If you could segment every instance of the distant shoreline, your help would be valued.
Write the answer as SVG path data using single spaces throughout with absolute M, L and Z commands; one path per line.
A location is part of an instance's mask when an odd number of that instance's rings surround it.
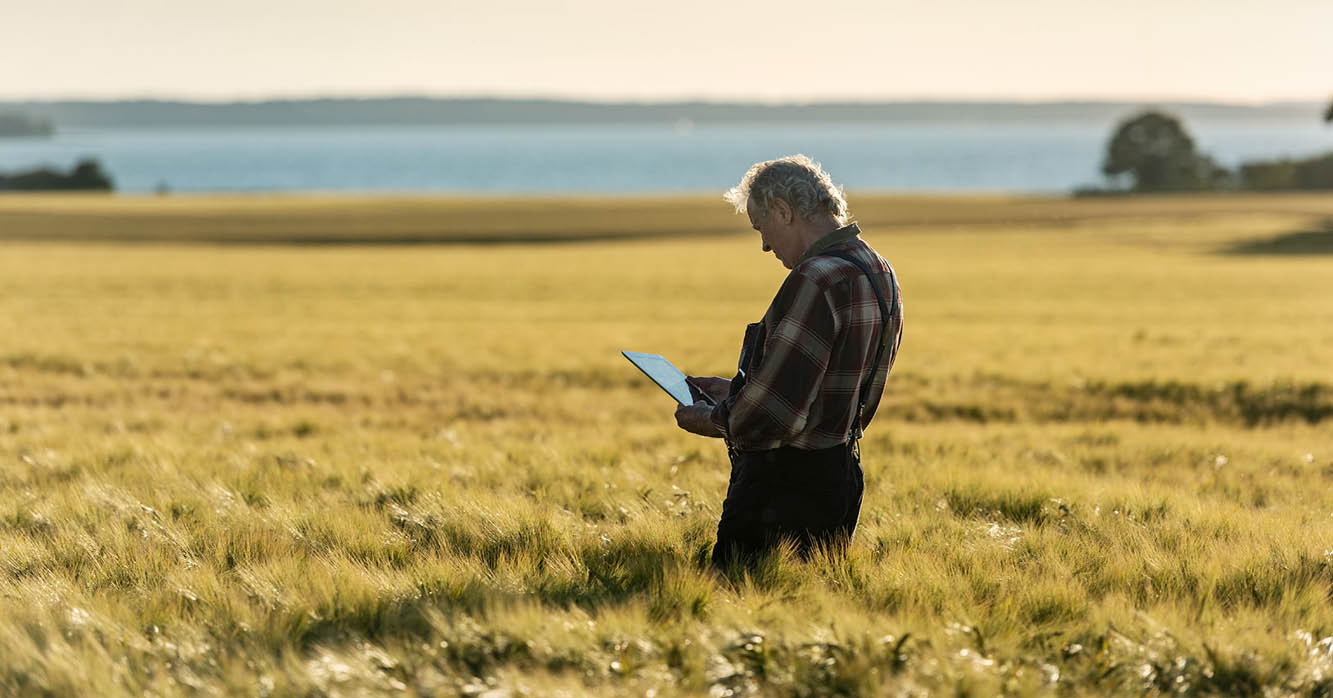
M 61 128 L 322 125 L 572 124 L 653 123 L 756 123 L 993 122 L 1045 120 L 1112 121 L 1150 104 L 1187 119 L 1269 119 L 1318 122 L 1325 106 L 1319 102 L 1282 102 L 1258 105 L 1194 102 L 1074 101 L 1025 102 L 906 101 L 902 102 L 826 102 L 799 104 L 685 101 L 675 102 L 595 102 L 540 99 L 385 97 L 364 99 L 342 98 L 222 102 L 175 100 L 88 100 L 0 101 L 0 112 L 16 111 L 52 121 Z
M 0 138 L 48 138 L 54 135 L 55 131 L 54 125 L 48 120 L 31 118 L 24 114 L 7 112 L 0 107 Z

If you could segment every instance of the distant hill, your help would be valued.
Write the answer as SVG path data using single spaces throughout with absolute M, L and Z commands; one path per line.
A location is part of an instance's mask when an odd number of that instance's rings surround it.
M 125 101 L 0 101 L 0 111 L 18 111 L 53 121 L 60 127 L 124 127 L 479 124 L 737 122 L 893 122 L 897 121 L 978 122 L 1048 120 L 1073 120 L 1112 121 L 1143 107 L 1141 102 L 1056 102 L 1034 103 L 971 102 L 919 102 L 779 104 L 700 102 L 642 103 L 602 103 L 533 99 L 395 97 L 366 99 L 334 98 L 223 103 L 145 100 Z M 1324 105 L 1316 102 L 1290 102 L 1256 106 L 1207 103 L 1160 103 L 1152 105 L 1187 119 L 1273 119 L 1318 122 Z
M 0 137 L 48 137 L 54 134 L 54 127 L 49 119 L 35 119 L 22 113 L 11 113 L 0 108 Z

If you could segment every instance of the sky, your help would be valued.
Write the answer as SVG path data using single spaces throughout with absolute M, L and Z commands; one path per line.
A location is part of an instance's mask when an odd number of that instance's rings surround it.
M 782 102 L 929 99 L 1000 100 L 1106 99 L 1253 102 L 1326 99 L 1333 95 L 1333 0 L 848 0 L 833 2 L 562 0 L 233 0 L 225 2 L 190 0 L 0 0 L 0 99 L 115 98 L 147 97 L 210 100 L 389 95 L 525 96 L 642 101 L 689 99 Z

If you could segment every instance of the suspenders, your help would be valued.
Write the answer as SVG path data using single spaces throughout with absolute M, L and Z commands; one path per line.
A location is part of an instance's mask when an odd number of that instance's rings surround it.
M 868 278 L 880 309 L 882 320 L 880 336 L 871 369 L 860 387 L 852 438 L 856 440 L 862 437 L 864 426 L 864 412 L 867 396 L 872 386 L 882 359 L 886 344 L 889 340 L 889 324 L 891 320 L 890 308 L 896 309 L 898 304 L 895 275 L 890 267 L 889 273 L 892 304 L 886 302 L 876 277 L 865 264 L 848 252 L 824 252 L 822 256 L 835 257 L 854 264 Z

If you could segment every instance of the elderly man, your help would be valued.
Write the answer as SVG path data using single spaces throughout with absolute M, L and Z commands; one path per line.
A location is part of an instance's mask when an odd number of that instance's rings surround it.
M 816 547 L 839 549 L 850 541 L 859 517 L 863 486 L 858 439 L 874 414 L 902 336 L 902 308 L 893 268 L 861 238 L 857 223 L 849 223 L 845 197 L 819 165 L 802 154 L 755 164 L 725 198 L 749 217 L 752 227 L 760 233 L 763 247 L 791 270 L 761 320 L 747 327 L 735 378 L 691 378 L 691 383 L 714 398 L 715 406 L 703 401 L 677 409 L 676 419 L 682 430 L 726 440 L 732 468 L 711 561 L 720 568 L 749 564 L 783 540 L 789 540 L 804 559 Z

